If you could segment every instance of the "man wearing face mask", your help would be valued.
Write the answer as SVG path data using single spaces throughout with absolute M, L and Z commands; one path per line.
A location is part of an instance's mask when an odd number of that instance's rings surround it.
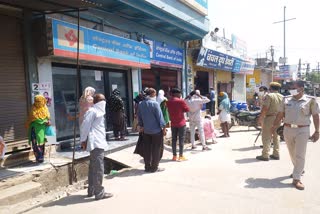
M 256 159 L 264 161 L 268 161 L 269 160 L 269 154 L 271 142 L 272 139 L 274 145 L 273 149 L 273 153 L 274 154 L 270 155 L 270 158 L 277 160 L 281 159 L 280 158 L 279 151 L 279 141 L 277 133 L 272 133 L 270 129 L 270 128 L 273 124 L 278 112 L 279 112 L 279 108 L 282 101 L 283 97 L 279 92 L 281 85 L 276 82 L 272 82 L 271 81 L 269 91 L 270 89 L 270 93 L 266 94 L 264 98 L 261 113 L 257 123 L 262 125 L 262 139 L 263 147 L 262 154 L 261 156 L 257 156 Z
M 268 93 L 268 88 L 266 86 L 262 86 L 260 87 L 259 88 L 258 96 L 259 98 L 259 106 L 262 107 L 263 105 L 263 101 Z
M 162 154 L 163 150 L 160 148 L 163 148 L 163 138 L 166 134 L 166 130 L 165 126 L 166 126 L 161 109 L 159 104 L 156 100 L 156 90 L 150 87 L 146 92 L 147 98 L 139 104 L 138 117 L 138 123 L 140 127 L 140 132 L 143 132 L 144 157 L 145 167 L 145 171 L 153 173 L 156 172 L 163 171 L 164 169 L 158 167 Z
M 105 96 L 101 94 L 95 94 L 93 101 L 94 105 L 85 113 L 83 121 L 80 128 L 80 142 L 85 146 L 87 151 L 90 152 L 90 160 L 88 178 L 88 197 L 95 196 L 96 201 L 97 200 L 109 198 L 113 196 L 111 193 L 105 193 L 104 187 L 102 185 L 104 173 L 104 150 L 107 146 L 106 136 L 105 131 L 105 111 L 106 105 Z
M 301 181 L 301 175 L 303 174 L 305 165 L 305 159 L 307 144 L 310 134 L 310 125 L 311 123 L 310 116 L 312 116 L 315 130 L 310 139 L 315 143 L 319 138 L 319 106 L 315 98 L 304 94 L 304 81 L 297 81 L 292 84 L 290 92 L 292 95 L 284 97 L 281 106 L 280 110 L 274 123 L 272 127 L 273 132 L 279 124 L 282 119 L 284 120 L 284 136 L 293 165 L 294 166 L 292 175 L 293 181 L 293 185 L 299 190 L 304 190 L 304 186 Z

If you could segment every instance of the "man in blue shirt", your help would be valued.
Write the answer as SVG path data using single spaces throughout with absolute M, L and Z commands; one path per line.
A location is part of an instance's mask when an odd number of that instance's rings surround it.
M 152 88 L 149 88 L 146 94 L 147 98 L 139 104 L 138 117 L 138 124 L 140 128 L 140 132 L 143 132 L 144 157 L 145 167 L 145 172 L 152 172 L 163 171 L 164 169 L 158 168 L 159 163 L 162 156 L 163 140 L 163 136 L 166 135 L 165 123 L 161 109 L 159 104 L 156 100 L 156 90 Z
M 215 116 L 215 92 L 213 87 L 210 87 L 210 110 L 211 116 Z

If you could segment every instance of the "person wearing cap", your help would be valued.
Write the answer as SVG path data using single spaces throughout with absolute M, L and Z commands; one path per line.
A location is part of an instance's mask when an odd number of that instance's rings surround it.
M 293 179 L 292 185 L 299 190 L 304 190 L 305 186 L 301 183 L 301 177 L 304 172 L 306 151 L 307 147 L 307 143 L 309 138 L 314 142 L 318 141 L 319 137 L 319 112 L 320 114 L 319 106 L 317 102 L 315 97 L 309 96 L 304 94 L 304 81 L 296 81 L 290 87 L 290 96 L 286 96 L 282 101 L 280 109 L 275 120 L 271 129 L 272 132 L 278 127 L 282 119 L 284 123 L 284 136 L 293 166 L 293 172 L 291 176 Z M 310 118 L 312 115 L 315 131 L 310 138 L 310 126 L 311 122 Z
M 260 116 L 258 120 L 258 124 L 262 125 L 262 140 L 263 146 L 262 155 L 255 158 L 259 160 L 268 161 L 270 157 L 275 160 L 280 160 L 279 147 L 279 143 L 278 134 L 275 132 L 271 132 L 270 128 L 274 122 L 278 113 L 283 97 L 279 92 L 281 85 L 276 82 L 270 82 L 269 93 L 265 95 L 261 112 Z M 273 142 L 273 154 L 269 156 L 270 149 L 271 143 L 271 139 Z
M 175 161 L 180 160 L 178 161 L 183 161 L 187 160 L 183 154 L 184 147 L 184 143 L 186 132 L 186 121 L 184 115 L 184 113 L 189 112 L 189 108 L 185 102 L 181 97 L 181 90 L 177 88 L 173 88 L 170 92 L 171 92 L 171 97 L 167 103 L 167 105 L 171 122 L 172 142 L 172 148 L 173 156 L 172 160 Z M 177 139 L 179 135 L 179 159 L 177 159 L 177 153 L 176 149 Z

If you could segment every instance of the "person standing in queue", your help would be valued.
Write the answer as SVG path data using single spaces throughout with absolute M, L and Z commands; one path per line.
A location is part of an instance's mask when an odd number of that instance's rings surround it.
M 314 142 L 318 141 L 319 137 L 319 106 L 317 102 L 315 97 L 309 96 L 304 94 L 304 81 L 295 81 L 290 88 L 290 96 L 286 96 L 283 100 L 280 109 L 280 111 L 277 115 L 276 119 L 273 124 L 272 129 L 271 127 L 273 133 L 279 125 L 282 118 L 284 122 L 284 136 L 293 166 L 294 166 L 292 175 L 293 181 L 292 183 L 296 189 L 304 191 L 305 187 L 301 181 L 301 177 L 304 172 L 306 151 L 307 147 L 307 143 L 309 138 Z M 310 126 L 311 122 L 310 118 L 312 115 L 315 131 L 310 138 Z
M 156 100 L 156 90 L 150 87 L 146 92 L 147 98 L 139 103 L 138 118 L 138 123 L 140 130 L 143 134 L 143 140 L 144 156 L 143 154 L 145 165 L 145 171 L 152 173 L 162 171 L 165 169 L 158 167 L 163 151 L 163 138 L 166 134 L 166 126 L 160 106 Z
M 186 121 L 184 115 L 184 113 L 189 112 L 189 108 L 185 102 L 181 97 L 181 90 L 177 88 L 173 88 L 172 90 L 171 88 L 171 97 L 167 103 L 168 110 L 171 121 L 172 143 L 172 148 L 173 156 L 172 160 L 175 161 L 180 160 L 178 161 L 183 161 L 187 160 L 183 154 L 184 147 L 184 143 L 186 132 Z M 179 135 L 179 159 L 177 159 L 177 153 L 176 149 L 177 139 Z
M 281 85 L 276 82 L 271 82 L 269 90 L 270 92 L 265 95 L 263 99 L 263 103 L 261 112 L 260 116 L 258 120 L 258 124 L 262 126 L 262 140 L 263 146 L 262 155 L 255 158 L 263 161 L 269 161 L 269 153 L 271 144 L 271 139 L 273 143 L 273 153 L 270 157 L 271 159 L 280 160 L 279 147 L 279 143 L 278 134 L 275 132 L 271 132 L 270 128 L 273 124 L 279 111 L 280 106 L 283 99 L 283 96 L 279 92 Z

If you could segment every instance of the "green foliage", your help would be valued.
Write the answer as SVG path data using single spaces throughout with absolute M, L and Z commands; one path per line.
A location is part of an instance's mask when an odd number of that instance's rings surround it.
M 316 83 L 320 83 L 320 74 L 317 72 L 311 72 L 307 75 L 306 76 L 306 80 L 309 81 Z

